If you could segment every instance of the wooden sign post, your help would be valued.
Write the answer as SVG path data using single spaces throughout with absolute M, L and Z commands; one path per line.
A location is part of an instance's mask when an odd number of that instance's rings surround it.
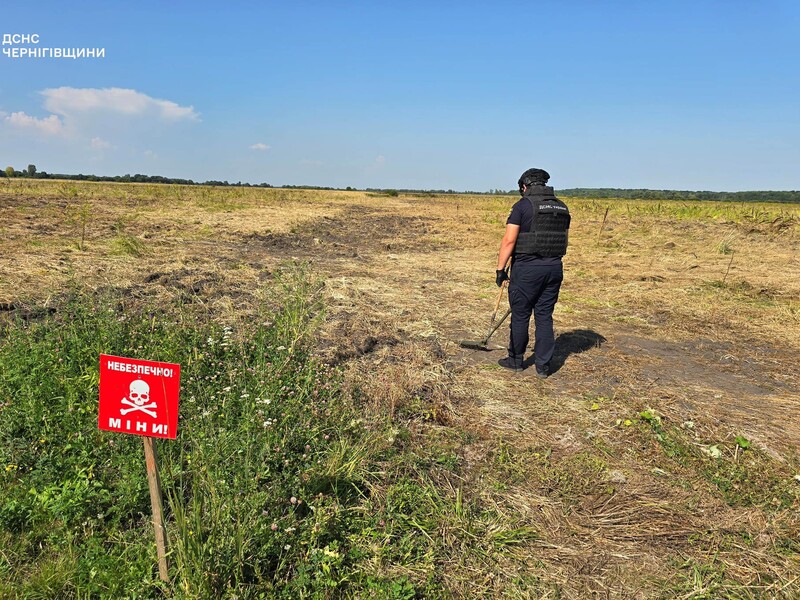
M 175 439 L 177 431 L 179 390 L 180 384 L 180 365 L 105 355 L 100 355 L 100 396 L 98 418 L 98 429 L 144 436 L 143 440 L 155 535 L 160 580 L 169 582 L 166 535 L 162 496 L 154 437 Z
M 153 438 L 149 437 L 143 437 L 146 465 L 155 534 L 160 579 L 165 582 L 169 581 L 167 560 L 166 556 L 167 548 L 165 527 L 163 513 L 162 495 L 157 463 L 157 456 Z

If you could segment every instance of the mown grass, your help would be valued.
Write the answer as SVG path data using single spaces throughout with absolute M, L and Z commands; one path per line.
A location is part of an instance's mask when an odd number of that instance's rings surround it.
M 184 306 L 130 309 L 119 297 L 74 290 L 53 315 L 38 320 L 6 322 L 0 344 L 0 547 L 0 596 L 36 598 L 119 597 L 321 597 L 363 595 L 386 598 L 447 595 L 445 564 L 454 557 L 474 565 L 535 535 L 529 528 L 463 497 L 460 487 L 441 488 L 441 480 L 456 479 L 448 443 L 430 444 L 422 454 L 408 443 L 408 431 L 367 412 L 341 390 L 339 372 L 311 358 L 314 327 L 321 314 L 318 283 L 299 267 L 281 273 L 256 317 L 235 327 L 210 320 Z M 137 437 L 97 430 L 98 353 L 180 362 L 183 372 L 178 440 L 157 442 L 167 517 L 171 584 L 158 581 L 141 440 Z

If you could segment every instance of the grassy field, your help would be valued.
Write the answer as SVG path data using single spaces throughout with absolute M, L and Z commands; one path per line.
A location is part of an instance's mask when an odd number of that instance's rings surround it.
M 556 373 L 545 381 L 499 369 L 508 328 L 499 330 L 488 353 L 465 351 L 456 342 L 484 334 L 497 292 L 493 272 L 503 225 L 515 197 L 380 195 L 346 192 L 5 180 L 0 181 L 0 597 L 373 598 L 794 598 L 800 596 L 800 393 L 800 207 L 793 205 L 567 199 L 574 219 L 561 296 L 556 309 Z M 158 581 L 141 442 L 135 437 L 96 430 L 99 352 L 182 363 L 183 376 L 178 440 L 159 442 L 171 565 L 169 585 Z

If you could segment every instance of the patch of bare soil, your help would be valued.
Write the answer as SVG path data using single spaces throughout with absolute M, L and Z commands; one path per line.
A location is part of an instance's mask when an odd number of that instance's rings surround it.
M 325 216 L 290 233 L 252 233 L 245 237 L 245 242 L 254 249 L 270 254 L 288 253 L 299 258 L 318 260 L 327 260 L 344 257 L 357 258 L 361 255 L 377 254 L 381 252 L 422 251 L 432 251 L 443 246 L 442 242 L 436 242 L 428 239 L 438 232 L 436 219 L 429 217 L 396 215 L 382 211 L 347 210 L 340 216 L 333 217 Z

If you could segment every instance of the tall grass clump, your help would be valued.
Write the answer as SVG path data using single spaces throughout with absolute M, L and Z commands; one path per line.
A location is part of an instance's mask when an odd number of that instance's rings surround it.
M 305 273 L 290 272 L 276 283 L 281 302 L 238 331 L 182 309 L 123 311 L 118 298 L 74 292 L 51 317 L 36 323 L 18 321 L 4 325 L 0 347 L 0 497 L 0 596 L 49 597 L 155 597 L 163 594 L 153 570 L 154 552 L 141 439 L 97 430 L 98 354 L 103 353 L 181 363 L 183 372 L 178 440 L 158 442 L 168 521 L 172 588 L 184 597 L 218 597 L 236 589 L 239 598 L 271 592 L 295 596 L 305 590 L 338 586 L 336 571 L 345 561 L 339 549 L 350 527 L 341 510 L 360 498 L 371 437 L 339 393 L 337 373 L 309 357 L 311 324 L 320 307 Z

